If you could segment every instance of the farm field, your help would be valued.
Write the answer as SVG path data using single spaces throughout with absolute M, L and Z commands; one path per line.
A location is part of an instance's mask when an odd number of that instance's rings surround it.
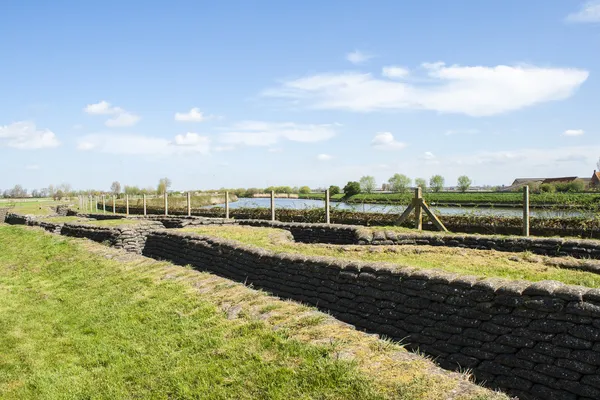
M 521 206 L 523 198 L 523 193 L 507 192 L 479 193 L 475 192 L 459 193 L 451 192 L 427 192 L 422 194 L 426 201 L 431 203 L 440 205 L 447 204 L 469 204 L 510 205 Z M 588 208 L 586 207 L 600 207 L 600 193 L 530 193 L 530 205 L 551 205 Z M 344 201 L 350 203 L 398 204 L 404 205 L 409 204 L 414 195 L 411 191 L 406 193 L 382 193 L 360 194 L 355 195 L 345 200 L 342 194 L 332 196 L 332 201 Z M 322 193 L 312 193 L 310 194 L 301 194 L 299 198 L 310 199 L 324 199 L 325 195 Z
M 346 260 L 390 263 L 389 268 L 399 268 L 414 267 L 426 269 L 433 268 L 459 274 L 478 276 L 482 278 L 495 277 L 517 280 L 539 281 L 544 280 L 555 280 L 568 284 L 581 285 L 595 288 L 600 287 L 600 275 L 595 273 L 575 270 L 566 267 L 588 262 L 599 263 L 595 261 L 578 260 L 570 257 L 546 257 L 525 253 L 514 253 L 469 249 L 429 246 L 415 246 L 411 245 L 395 246 L 346 246 L 319 244 L 306 244 L 293 242 L 288 231 L 270 228 L 260 228 L 244 226 L 206 226 L 183 228 L 183 231 L 234 240 L 278 253 L 289 253 L 333 257 Z
M 215 276 L 121 252 L 95 243 L 55 236 L 25 227 L 0 226 L 0 345 L 2 352 L 0 363 L 0 396 L 4 399 L 125 399 L 129 398 L 286 399 L 436 399 L 444 397 L 465 379 L 429 371 L 434 365 L 423 358 L 410 356 L 399 346 L 353 330 L 311 309 L 292 302 L 285 302 Z M 461 399 L 498 399 L 506 397 L 469 384 L 469 393 L 462 393 Z M 339 357 L 340 352 L 357 354 L 351 363 Z M 233 304 L 238 311 L 231 315 Z

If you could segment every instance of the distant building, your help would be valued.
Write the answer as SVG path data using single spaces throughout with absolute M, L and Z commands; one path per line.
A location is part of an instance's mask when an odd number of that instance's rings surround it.
M 600 172 L 594 170 L 594 172 L 590 181 L 590 182 L 589 186 L 592 187 L 596 188 L 600 188 Z
M 552 184 L 559 183 L 570 183 L 574 181 L 579 179 L 579 178 L 575 176 L 576 177 L 565 177 L 551 178 L 547 178 L 542 181 L 542 183 Z

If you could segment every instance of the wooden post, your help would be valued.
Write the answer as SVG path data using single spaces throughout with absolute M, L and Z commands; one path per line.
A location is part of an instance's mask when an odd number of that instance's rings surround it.
M 147 199 L 146 194 L 143 194 L 143 215 L 146 216 L 147 214 Z
M 116 196 L 113 194 L 112 200 L 112 204 L 113 214 L 116 214 Z
M 190 216 L 191 216 L 191 192 L 188 191 L 187 194 L 187 215 Z
M 523 189 L 523 236 L 529 236 L 530 232 L 529 207 L 529 188 L 526 184 Z
M 414 207 L 415 205 L 415 227 L 418 231 L 422 230 L 422 209 L 421 205 L 422 199 L 422 190 L 419 186 L 415 190 Z
M 329 189 L 326 190 L 325 199 L 325 205 L 326 219 L 325 217 L 326 224 L 330 224 L 330 193 Z
M 98 204 L 99 200 L 99 196 L 94 196 L 94 201 L 96 214 L 99 210 Z
M 105 195 L 102 195 L 103 211 L 104 214 L 106 214 L 106 202 Z
M 226 192 L 225 195 L 225 218 L 228 219 L 229 219 L 229 192 Z
M 271 221 L 275 221 L 275 192 L 273 191 L 271 191 Z
M 89 195 L 88 198 L 88 205 L 90 214 L 91 214 L 93 210 L 92 207 L 93 206 L 92 203 L 92 195 Z
M 164 215 L 167 216 L 168 216 L 168 199 L 167 192 L 165 189 L 164 196 Z
M 129 196 L 130 195 L 126 194 L 126 214 L 128 217 L 129 213 Z

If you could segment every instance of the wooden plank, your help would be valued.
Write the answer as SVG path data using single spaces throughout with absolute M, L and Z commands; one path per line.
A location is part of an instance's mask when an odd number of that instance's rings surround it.
M 523 197 L 523 236 L 529 237 L 530 233 L 530 222 L 529 199 L 529 188 L 526 184 L 526 186 L 524 186 Z
M 402 224 L 410 215 L 411 213 L 414 209 L 414 204 L 410 204 L 407 208 L 402 214 L 397 222 L 398 225 Z
M 425 212 L 428 216 L 432 222 L 438 229 L 439 230 L 444 232 L 448 232 L 447 228 L 444 225 L 438 217 L 432 212 L 427 204 L 423 201 L 422 203 L 422 207 Z
M 421 189 L 422 188 L 418 187 L 415 190 L 415 197 L 413 201 L 415 210 L 415 229 L 420 230 L 418 231 L 422 230 L 422 220 L 423 216 L 422 209 L 422 194 Z

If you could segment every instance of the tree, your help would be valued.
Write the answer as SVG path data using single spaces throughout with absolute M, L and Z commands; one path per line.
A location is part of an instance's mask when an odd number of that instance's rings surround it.
M 359 182 L 361 191 L 367 193 L 371 193 L 375 190 L 376 186 L 376 181 L 374 177 L 372 176 L 364 176 L 362 177 L 361 177 Z
M 64 193 L 62 189 L 58 189 L 57 192 L 56 190 L 53 197 L 55 201 L 59 201 L 64 197 Z
M 353 181 L 351 181 L 347 183 L 343 189 L 344 193 L 344 197 L 348 198 L 355 195 L 359 194 L 361 191 L 361 186 L 359 182 Z
M 303 186 L 299 188 L 298 193 L 303 194 L 308 194 L 312 191 L 311 190 L 308 186 Z
M 407 191 L 412 181 L 410 178 L 405 175 L 396 173 L 388 181 L 391 191 L 395 192 L 404 193 Z
M 338 194 L 342 191 L 341 190 L 339 186 L 331 185 L 329 188 L 330 197 Z
M 427 188 L 427 183 L 425 179 L 423 178 L 416 178 L 415 181 L 415 186 L 418 187 L 420 187 L 424 192 Z
M 430 188 L 435 192 L 438 192 L 442 190 L 444 186 L 445 181 L 443 177 L 440 175 L 435 175 L 430 178 L 429 183 Z
M 165 177 L 166 178 L 161 178 L 157 187 L 157 192 L 158 194 L 162 194 L 168 191 L 169 187 L 171 186 L 172 182 L 169 178 Z
M 459 177 L 458 178 L 458 186 L 460 191 L 463 192 L 463 193 L 467 191 L 470 186 L 471 186 L 472 182 L 468 176 L 464 175 Z
M 111 185 L 110 189 L 113 195 L 117 196 L 121 191 L 121 185 L 118 181 L 114 181 Z

